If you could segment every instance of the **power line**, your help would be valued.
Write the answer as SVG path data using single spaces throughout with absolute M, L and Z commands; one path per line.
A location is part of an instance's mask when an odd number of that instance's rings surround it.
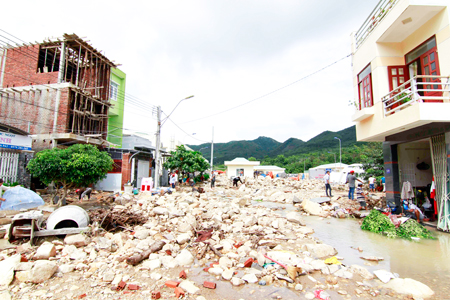
M 277 89 L 258 97 L 246 102 L 236 106 L 230 108 L 223 111 L 200 118 L 194 120 L 188 121 L 181 123 L 184 124 L 194 122 L 215 116 L 238 108 L 248 104 L 255 101 L 262 99 L 268 96 L 278 92 L 297 83 L 322 71 L 343 60 L 351 56 L 352 55 L 351 53 L 346 56 L 324 67 L 297 80 Z
M 179 126 L 171 119 L 168 116 L 167 119 L 171 121 L 176 127 L 186 134 L 190 136 L 190 138 L 191 138 L 204 143 L 209 143 L 209 141 L 204 141 L 196 138 L 191 135 L 185 131 Z M 167 116 L 164 112 L 163 113 Z
M 0 40 L 0 42 L 5 44 L 10 47 L 14 50 L 19 52 L 28 57 L 33 59 L 37 59 L 38 62 L 45 62 L 44 59 L 39 59 L 39 54 L 32 52 L 28 50 L 28 45 L 24 45 L 22 46 L 16 42 L 9 38 L 2 35 L 0 36 L 17 45 L 15 46 L 10 44 L 10 43 Z M 117 94 L 124 97 L 127 102 L 133 103 L 141 108 L 145 108 L 151 110 L 155 110 L 156 106 L 146 102 L 134 96 L 122 91 L 118 90 Z M 0 31 L 4 32 L 10 36 L 24 43 L 27 43 L 22 40 L 7 32 L 1 29 Z M 6 59 L 11 59 L 16 61 L 24 65 L 28 65 L 11 57 L 6 56 Z M 15 76 L 25 80 L 30 80 L 23 77 Z M 30 69 L 34 68 L 30 63 L 29 65 Z M 36 84 L 40 84 L 41 83 L 33 82 Z M 109 81 L 111 79 L 105 79 Z M 9 49 L 8 47 L 4 49 Z M 46 84 L 41 84 L 44 85 Z

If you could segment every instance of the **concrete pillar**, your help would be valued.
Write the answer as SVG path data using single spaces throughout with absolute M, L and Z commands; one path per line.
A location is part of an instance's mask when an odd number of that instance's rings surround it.
M 401 196 L 398 160 L 398 150 L 397 145 L 393 145 L 388 142 L 383 142 L 383 153 L 385 173 L 386 197 L 387 203 L 394 204 L 399 207 L 401 206 Z
M 122 180 L 121 189 L 123 189 L 124 184 L 131 180 L 131 165 L 129 161 L 131 154 L 129 153 L 123 153 L 122 156 Z

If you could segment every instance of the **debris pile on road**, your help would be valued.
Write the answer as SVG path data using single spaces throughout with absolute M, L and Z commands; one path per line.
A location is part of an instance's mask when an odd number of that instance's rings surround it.
M 393 291 L 373 283 L 374 275 L 364 267 L 357 265 L 347 266 L 341 262 L 344 258 L 325 259 L 334 257 L 337 253 L 334 247 L 322 243 L 312 235 L 313 229 L 306 226 L 303 215 L 296 207 L 300 208 L 309 214 L 331 216 L 330 204 L 319 204 L 309 199 L 323 196 L 323 184 L 319 181 L 295 181 L 287 179 L 249 179 L 237 189 L 231 187 L 225 176 L 218 176 L 215 189 L 204 186 L 204 194 L 183 186 L 170 194 L 153 195 L 149 192 L 143 192 L 136 196 L 130 195 L 116 199 L 116 205 L 109 210 L 91 211 L 90 218 L 99 227 L 90 234 L 67 235 L 64 240 L 56 237 L 47 239 L 36 248 L 26 242 L 15 249 L 3 250 L 0 254 L 0 267 L 4 272 L 0 279 L 0 285 L 8 289 L 16 299 L 86 297 L 94 299 L 116 298 L 124 294 L 134 295 L 138 298 L 170 298 L 191 295 L 199 299 L 225 298 L 214 294 L 218 285 L 238 286 L 252 284 L 287 288 L 301 297 L 313 299 L 315 293 L 324 298 L 331 294 L 354 295 L 364 298 L 380 295 L 396 296 Z M 260 200 L 296 205 L 290 212 L 266 207 Z
M 133 231 L 130 229 L 138 225 L 142 225 L 146 223 L 148 219 L 145 215 L 138 211 L 132 211 L 128 210 L 125 206 L 117 205 L 113 208 L 107 209 L 101 209 L 93 210 L 89 212 L 89 217 L 93 223 L 98 223 L 98 226 L 108 231 L 113 231 L 117 229 Z

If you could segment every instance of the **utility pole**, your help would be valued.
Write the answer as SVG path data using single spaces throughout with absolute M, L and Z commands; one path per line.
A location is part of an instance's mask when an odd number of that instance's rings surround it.
M 210 161 L 211 165 L 211 175 L 213 171 L 213 153 L 214 141 L 213 143 L 214 137 L 214 127 L 212 127 L 212 134 L 211 149 L 211 157 Z
M 154 187 L 156 188 L 160 187 L 159 186 L 160 175 L 159 177 L 160 170 L 160 140 L 161 120 L 161 107 L 157 105 L 157 122 L 156 141 L 155 161 L 155 180 Z
M 195 96 L 192 95 L 180 100 L 174 108 L 164 120 L 161 120 L 161 107 L 157 105 L 157 123 L 156 140 L 155 163 L 155 183 L 153 187 L 158 188 L 160 184 L 160 166 L 161 162 L 160 147 L 161 141 L 160 143 L 161 126 L 166 122 L 177 107 L 182 101 L 189 99 Z
M 335 137 L 333 138 L 339 140 L 339 144 L 340 156 L 340 166 L 339 164 L 340 171 L 342 171 L 341 166 L 342 162 L 342 158 L 341 143 L 341 139 L 337 137 Z

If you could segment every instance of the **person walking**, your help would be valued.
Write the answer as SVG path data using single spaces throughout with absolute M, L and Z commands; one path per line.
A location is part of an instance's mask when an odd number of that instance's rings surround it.
M 332 197 L 331 187 L 330 182 L 330 171 L 327 170 L 325 176 L 323 177 L 325 185 L 326 192 L 326 196 L 328 197 Z
M 356 178 L 352 169 L 349 173 L 349 174 L 347 177 L 348 182 L 349 190 L 348 196 L 349 200 L 354 200 L 355 182 L 356 181 L 358 181 L 362 183 L 362 181 Z
M 212 172 L 211 181 L 211 188 L 214 188 L 215 186 L 215 184 L 216 176 L 214 172 Z

